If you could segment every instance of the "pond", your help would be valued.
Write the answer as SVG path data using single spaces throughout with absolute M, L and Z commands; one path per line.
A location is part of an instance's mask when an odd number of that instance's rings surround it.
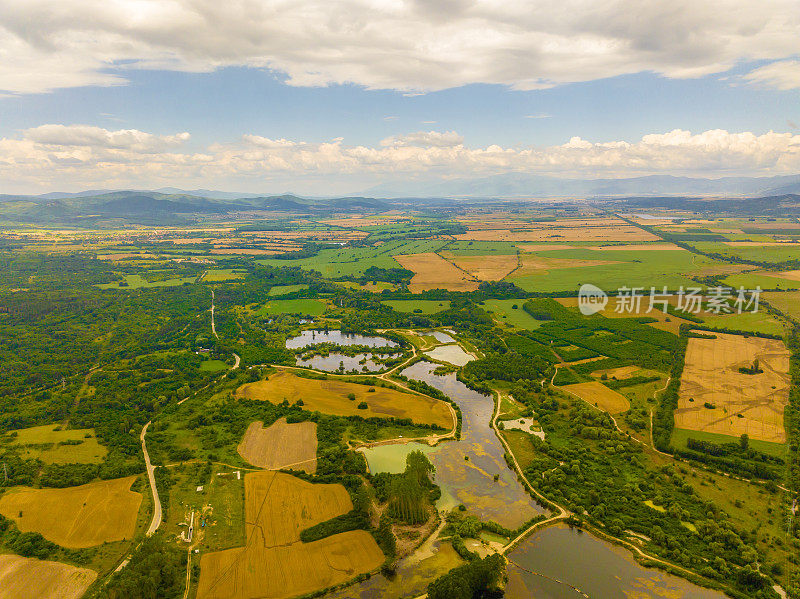
M 332 353 L 326 356 L 313 356 L 305 360 L 297 356 L 295 365 L 308 367 L 329 372 L 335 372 L 339 370 L 340 365 L 344 364 L 344 371 L 349 372 L 354 369 L 360 372 L 375 372 L 385 369 L 384 365 L 376 363 L 372 359 L 374 354 L 357 354 L 354 356 L 348 356 L 336 353 Z
M 455 343 L 456 341 L 454 338 L 447 334 L 439 331 L 433 331 L 427 334 L 432 336 L 441 343 Z
M 504 461 L 504 449 L 489 424 L 494 408 L 492 397 L 475 392 L 456 379 L 456 374 L 434 375 L 435 364 L 423 361 L 404 369 L 403 375 L 422 381 L 441 390 L 458 404 L 462 412 L 462 438 L 458 441 L 445 441 L 433 448 L 417 443 L 369 448 L 364 450 L 371 472 L 390 471 L 398 472 L 407 452 L 422 448 L 436 468 L 435 480 L 442 490 L 442 497 L 437 504 L 438 509 L 449 509 L 461 504 L 483 519 L 496 521 L 506 527 L 515 528 L 545 510 L 531 498 Z
M 467 353 L 457 344 L 445 345 L 437 347 L 432 350 L 425 352 L 426 355 L 434 359 L 458 366 L 462 366 L 475 359 L 473 356 Z
M 361 345 L 373 347 L 397 347 L 398 344 L 390 340 L 376 336 L 366 336 L 355 334 L 349 334 L 343 333 L 339 330 L 332 330 L 328 331 L 309 329 L 301 332 L 301 335 L 286 340 L 286 347 L 290 349 L 295 349 L 323 343 L 331 343 L 344 346 L 353 345 Z
M 610 544 L 586 532 L 560 524 L 543 529 L 522 542 L 509 554 L 507 599 L 573 599 L 580 596 L 572 587 L 576 587 L 590 597 L 601 597 L 605 599 L 656 598 L 685 599 L 723 599 L 726 595 L 697 586 L 687 581 L 656 569 L 645 568 L 636 562 L 629 550 Z

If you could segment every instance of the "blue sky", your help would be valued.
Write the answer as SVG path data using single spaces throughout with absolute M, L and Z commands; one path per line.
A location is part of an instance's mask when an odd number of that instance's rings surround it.
M 797 0 L 670 0 L 564 0 L 554 3 L 513 0 L 239 0 L 235 3 L 213 3 L 196 0 L 62 0 L 58 3 L 0 1 L 0 194 L 88 188 L 223 187 L 246 191 L 289 189 L 311 193 L 356 191 L 385 181 L 437 181 L 518 173 L 591 178 L 667 174 L 710 177 L 797 174 L 800 170 L 800 12 Z
M 420 130 L 455 130 L 463 135 L 468 146 L 535 144 L 556 145 L 578 136 L 594 141 L 620 140 L 633 141 L 649 133 L 683 129 L 694 131 L 720 129 L 757 132 L 797 130 L 800 122 L 800 104 L 796 90 L 780 91 L 731 81 L 746 68 L 694 79 L 671 79 L 648 72 L 566 85 L 544 90 L 516 91 L 504 85 L 474 84 L 416 95 L 390 90 L 368 90 L 354 84 L 312 88 L 287 86 L 280 74 L 261 69 L 231 67 L 207 74 L 164 71 L 132 71 L 125 74 L 131 81 L 125 86 L 68 88 L 48 93 L 0 98 L 0 136 L 13 137 L 23 130 L 46 123 L 93 125 L 109 129 L 136 129 L 164 135 L 187 130 L 197 146 L 219 141 L 232 141 L 245 134 L 319 142 L 341 137 L 349 144 L 372 145 L 389 136 Z

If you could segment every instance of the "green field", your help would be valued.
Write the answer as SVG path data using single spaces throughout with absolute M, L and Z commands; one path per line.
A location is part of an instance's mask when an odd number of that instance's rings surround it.
M 202 280 L 205 282 L 222 282 L 232 280 L 243 279 L 246 275 L 246 271 L 234 269 L 209 269 L 206 273 Z
M 421 310 L 421 314 L 434 314 L 446 310 L 450 308 L 450 300 L 387 300 L 382 302 L 384 304 L 399 312 L 412 313 L 417 309 Z
M 763 262 L 775 263 L 793 260 L 800 259 L 800 246 L 796 245 L 776 246 L 738 246 L 730 246 L 723 243 L 710 243 L 706 242 L 695 244 L 698 250 L 717 253 L 741 259 Z
M 257 311 L 258 316 L 265 316 L 283 314 L 297 314 L 313 316 L 320 316 L 325 312 L 326 305 L 323 301 L 314 299 L 293 299 L 289 300 L 273 300 L 268 302 Z
M 373 266 L 381 268 L 401 268 L 400 264 L 392 257 L 396 255 L 421 253 L 437 251 L 448 242 L 441 240 L 422 240 L 410 241 L 400 240 L 389 241 L 381 245 L 370 247 L 340 248 L 323 250 L 313 257 L 296 260 L 282 260 L 268 259 L 256 261 L 261 264 L 279 267 L 289 267 L 293 266 L 320 271 L 325 278 L 335 278 L 345 276 L 362 276 L 366 270 Z
M 484 302 L 484 310 L 493 312 L 495 317 L 501 321 L 518 328 L 532 330 L 540 327 L 543 322 L 535 319 L 522 308 L 522 306 L 526 299 L 489 299 Z M 513 306 L 517 306 L 516 310 Z
M 723 284 L 736 288 L 743 287 L 747 289 L 754 289 L 758 287 L 765 289 L 796 290 L 800 289 L 800 281 L 779 278 L 754 272 L 755 273 L 747 273 L 737 274 L 729 276 L 723 280 Z
M 513 255 L 517 253 L 517 249 L 514 243 L 510 242 L 476 241 L 467 241 L 459 240 L 451 243 L 446 247 L 446 251 L 458 255 Z
M 592 283 L 606 290 L 615 290 L 621 287 L 641 286 L 649 289 L 650 286 L 676 288 L 680 286 L 695 286 L 696 283 L 684 275 L 715 264 L 713 260 L 681 250 L 658 250 L 644 251 L 622 250 L 591 250 L 582 248 L 534 252 L 538 257 L 580 260 L 604 260 L 616 262 L 611 264 L 565 268 L 554 268 L 535 274 L 512 276 L 509 280 L 526 291 L 576 291 L 583 283 Z
M 205 372 L 218 372 L 224 370 L 228 368 L 227 364 L 221 360 L 205 360 L 200 364 L 199 370 Z
M 738 437 L 714 433 L 675 428 L 672 435 L 671 440 L 672 444 L 677 448 L 686 449 L 687 438 L 693 438 L 699 441 L 706 441 L 718 444 L 731 443 L 738 443 L 739 439 Z M 749 446 L 753 449 L 769 455 L 781 457 L 785 456 L 786 452 L 786 446 L 782 444 L 750 439 Z
M 3 444 L 20 447 L 22 457 L 31 458 L 37 458 L 46 463 L 60 464 L 69 463 L 101 463 L 108 452 L 106 448 L 98 443 L 93 429 L 76 429 L 60 430 L 62 425 L 50 424 L 24 429 L 20 429 L 7 434 L 3 438 Z
M 196 277 L 175 278 L 161 281 L 149 282 L 140 275 L 127 275 L 124 277 L 128 286 L 122 285 L 118 282 L 96 285 L 102 289 L 135 289 L 144 288 L 167 287 L 177 286 L 189 283 L 195 283 Z
M 267 295 L 274 296 L 280 296 L 299 291 L 304 290 L 310 287 L 306 284 L 299 284 L 295 285 L 282 285 L 271 287 Z
M 757 313 L 747 312 L 722 315 L 707 314 L 702 311 L 699 315 L 703 320 L 706 325 L 717 328 L 728 328 L 734 330 L 758 332 L 783 335 L 784 329 L 780 322 L 771 316 L 763 308 Z

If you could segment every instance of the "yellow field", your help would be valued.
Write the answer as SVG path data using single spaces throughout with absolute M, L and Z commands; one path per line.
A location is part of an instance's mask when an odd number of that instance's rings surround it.
M 453 236 L 459 240 L 494 241 L 531 242 L 555 241 L 560 242 L 591 241 L 601 242 L 610 241 L 658 241 L 659 238 L 646 231 L 632 225 L 623 223 L 616 226 L 582 226 L 570 227 L 550 226 L 537 229 L 521 230 L 502 229 L 476 230 Z
M 770 442 L 785 443 L 783 413 L 788 400 L 790 380 L 789 373 L 789 352 L 781 340 L 765 339 L 715 333 L 716 339 L 690 338 L 680 388 L 678 408 L 675 412 L 675 427 L 685 429 L 725 434 L 737 437 L 745 433 L 751 438 Z M 737 369 L 751 366 L 757 358 L 764 373 L 753 375 L 743 374 Z M 705 402 L 714 405 L 713 409 L 705 408 Z
M 605 374 L 609 378 L 614 378 L 621 380 L 629 378 L 642 369 L 637 366 L 625 366 L 623 367 L 600 370 L 595 371 L 591 373 L 591 377 L 600 377 Z
M 800 281 L 800 270 L 793 270 L 791 271 L 771 272 L 767 272 L 759 273 L 772 277 L 786 279 L 794 281 Z
M 276 404 L 281 402 L 285 399 L 293 403 L 302 398 L 304 409 L 335 415 L 345 416 L 410 418 L 414 422 L 422 424 L 435 424 L 449 430 L 454 424 L 450 408 L 445 402 L 424 396 L 411 394 L 382 387 L 374 387 L 375 392 L 368 392 L 369 387 L 335 379 L 319 380 L 299 377 L 287 371 L 281 371 L 272 375 L 268 379 L 243 385 L 236 392 L 237 397 L 269 401 Z M 368 409 L 357 409 L 361 402 L 367 402 Z M 350 393 L 355 395 L 355 400 L 347 399 Z
M 312 484 L 284 473 L 266 471 L 247 474 L 245 478 L 246 547 L 204 554 L 201 559 L 201 572 L 197 594 L 198 599 L 254 599 L 266 597 L 280 599 L 309 593 L 344 582 L 360 574 L 374 570 L 383 562 L 384 556 L 371 535 L 367 531 L 359 530 L 338 534 L 311 543 L 301 543 L 299 533 L 304 529 L 352 510 L 349 494 L 340 484 Z
M 243 459 L 255 466 L 272 470 L 279 470 L 285 468 L 300 470 L 313 474 L 316 470 L 316 455 L 317 449 L 316 422 L 305 422 L 288 424 L 285 418 L 281 418 L 268 427 L 263 429 L 263 423 L 259 421 L 251 423 L 237 449 Z
M 572 384 L 559 387 L 579 397 L 590 404 L 610 413 L 615 414 L 627 411 L 630 407 L 628 399 L 616 391 L 605 386 L 598 381 Z
M 457 255 L 447 252 L 442 252 L 442 256 L 453 263 L 460 269 L 467 272 L 476 278 L 482 281 L 498 281 L 504 278 L 518 266 L 517 256 L 515 254 L 509 255 Z
M 452 291 L 473 291 L 477 289 L 479 284 L 475 278 L 461 270 L 437 254 L 431 252 L 393 256 L 402 267 L 415 272 L 408 289 L 414 293 L 430 289 L 446 289 Z
M 142 494 L 129 490 L 137 476 L 96 482 L 85 485 L 60 489 L 18 487 L 9 491 L 0 498 L 0 513 L 13 520 L 21 532 L 38 532 L 51 541 L 66 548 L 85 548 L 100 545 L 104 543 L 131 539 L 135 531 L 137 516 L 142 499 Z
M 92 570 L 51 561 L 45 561 L 13 555 L 3 554 L 0 558 L 0 599 L 78 599 L 95 580 L 98 574 Z
M 9 444 L 17 446 L 34 446 L 32 447 L 23 447 L 21 453 L 25 458 L 37 458 L 46 463 L 58 464 L 69 463 L 100 463 L 107 454 L 107 449 L 98 443 L 93 429 L 79 429 L 57 430 L 61 425 L 51 424 L 12 431 L 15 435 Z M 77 445 L 69 444 L 59 445 L 60 442 L 81 442 Z
M 800 292 L 762 292 L 761 297 L 767 301 L 767 302 L 783 312 L 796 319 L 800 319 Z

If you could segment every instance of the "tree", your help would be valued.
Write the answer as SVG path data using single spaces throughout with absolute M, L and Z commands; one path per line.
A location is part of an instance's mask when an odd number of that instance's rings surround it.
M 749 436 L 745 433 L 740 436 L 739 443 L 741 450 L 745 451 L 748 449 L 749 445 Z

